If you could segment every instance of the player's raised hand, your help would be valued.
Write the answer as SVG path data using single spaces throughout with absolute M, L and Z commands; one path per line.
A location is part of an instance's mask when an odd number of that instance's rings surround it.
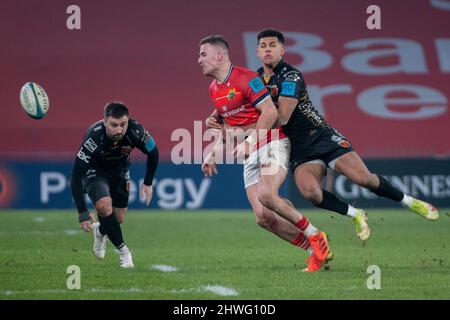
M 152 198 L 153 192 L 153 188 L 152 186 L 148 186 L 144 184 L 142 184 L 141 187 L 141 197 L 142 199 L 145 195 L 145 204 L 148 206 Z

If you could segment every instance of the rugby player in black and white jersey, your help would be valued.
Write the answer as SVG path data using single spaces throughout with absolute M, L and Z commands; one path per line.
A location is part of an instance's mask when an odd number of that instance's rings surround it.
M 283 56 L 285 52 L 283 33 L 273 29 L 265 29 L 260 32 L 257 37 L 258 44 L 257 55 L 263 66 L 257 71 L 263 79 L 279 112 L 279 124 L 282 125 L 291 142 L 290 166 L 297 186 L 304 197 L 318 207 L 352 217 L 355 225 L 355 230 L 359 238 L 364 241 L 370 237 L 370 229 L 367 223 L 367 216 L 365 211 L 354 207 L 340 199 L 335 195 L 321 188 L 321 180 L 325 176 L 327 167 L 340 173 L 354 183 L 370 190 L 377 195 L 399 202 L 412 211 L 429 220 L 438 220 L 438 210 L 430 204 L 405 194 L 386 180 L 383 176 L 370 172 L 360 157 L 353 149 L 349 140 L 326 122 L 313 105 L 308 94 L 305 81 L 301 72 L 283 60 Z
M 159 156 L 155 141 L 138 121 L 129 118 L 128 108 L 123 103 L 111 102 L 104 107 L 104 119 L 95 123 L 88 128 L 76 157 L 70 181 L 72 195 L 79 214 L 80 228 L 88 232 L 93 231 L 94 237 L 93 254 L 101 260 L 105 257 L 107 236 L 117 249 L 120 259 L 120 268 L 130 268 L 134 267 L 132 256 L 124 241 L 120 225 L 124 221 L 127 210 L 130 186 L 130 177 L 129 173 L 130 161 L 130 152 L 136 147 L 147 155 L 145 178 L 141 187 L 141 196 L 145 197 L 146 205 L 150 203 L 152 196 L 152 181 L 158 165 Z M 87 192 L 97 212 L 98 222 L 93 223 L 93 215 L 88 211 L 84 197 L 84 192 Z

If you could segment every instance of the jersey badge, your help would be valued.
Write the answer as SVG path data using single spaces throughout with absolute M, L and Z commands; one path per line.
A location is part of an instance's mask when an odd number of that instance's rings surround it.
M 346 148 L 350 148 L 351 145 L 350 142 L 341 136 L 334 135 L 331 137 L 332 141 L 333 141 L 339 144 L 341 147 Z
M 90 138 L 84 143 L 84 146 L 88 151 L 92 153 L 97 149 L 97 144 L 92 140 L 94 139 Z
M 234 88 L 230 89 L 230 90 L 227 95 L 228 100 L 232 100 L 235 96 L 236 90 L 237 89 Z
M 295 93 L 295 89 L 296 83 L 294 82 L 283 82 L 282 85 L 282 89 L 281 94 L 284 95 L 294 95 Z
M 265 88 L 265 87 L 262 81 L 259 77 L 255 77 L 255 78 L 249 81 L 249 85 L 253 91 L 254 93 L 258 93 L 260 91 Z

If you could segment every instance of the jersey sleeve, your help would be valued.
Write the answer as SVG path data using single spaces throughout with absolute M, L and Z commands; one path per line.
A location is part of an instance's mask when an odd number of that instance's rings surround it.
M 144 179 L 144 184 L 148 186 L 152 186 L 153 179 L 158 165 L 159 159 L 159 152 L 154 139 L 143 126 L 134 120 L 130 120 L 131 127 L 130 136 L 134 145 L 145 154 L 147 155 L 146 169 L 146 173 Z
M 243 86 L 242 91 L 245 95 L 248 100 L 255 106 L 263 100 L 269 96 L 269 93 L 263 82 L 256 72 L 248 71 L 242 74 L 241 85 Z
M 305 82 L 303 76 L 300 71 L 294 70 L 290 71 L 283 75 L 282 82 L 281 80 L 280 96 L 289 97 L 299 99 L 301 98 L 302 93 L 305 89 Z
M 148 132 L 138 121 L 134 120 L 130 120 L 130 137 L 134 146 L 140 150 L 145 154 L 147 154 L 153 150 L 157 146 L 152 136 Z
M 89 219 L 88 214 L 87 216 L 88 211 L 84 197 L 84 179 L 88 170 L 93 167 L 93 162 L 98 151 L 98 145 L 99 145 L 91 131 L 88 131 L 83 139 L 82 145 L 78 151 L 76 157 L 72 171 L 70 181 L 70 186 L 73 199 L 79 214 L 79 221 L 81 222 Z
M 98 144 L 100 144 L 96 140 L 94 136 L 87 133 L 84 138 L 81 146 L 77 153 L 75 162 L 79 166 L 87 170 L 92 167 L 95 158 L 98 151 Z

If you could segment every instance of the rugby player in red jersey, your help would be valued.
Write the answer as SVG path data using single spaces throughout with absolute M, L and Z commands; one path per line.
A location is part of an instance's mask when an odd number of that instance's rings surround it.
M 276 122 L 278 117 L 277 111 L 266 88 L 257 73 L 241 67 L 234 66 L 230 61 L 228 44 L 222 36 L 213 35 L 200 40 L 200 49 L 198 62 L 202 68 L 204 75 L 214 78 L 209 88 L 209 93 L 215 108 L 215 115 L 222 117 L 227 129 L 227 133 L 237 136 L 238 144 L 234 151 L 237 158 L 244 158 L 244 181 L 246 192 L 256 218 L 257 224 L 285 240 L 306 250 L 313 249 L 308 266 L 304 271 L 317 271 L 328 258 L 329 250 L 326 234 L 315 227 L 285 199 L 278 196 L 278 191 L 285 178 L 288 171 L 290 142 L 281 129 L 270 130 Z M 219 150 L 215 147 L 202 164 L 202 170 L 207 177 L 217 172 L 215 154 Z M 262 204 L 270 203 L 272 211 Z

